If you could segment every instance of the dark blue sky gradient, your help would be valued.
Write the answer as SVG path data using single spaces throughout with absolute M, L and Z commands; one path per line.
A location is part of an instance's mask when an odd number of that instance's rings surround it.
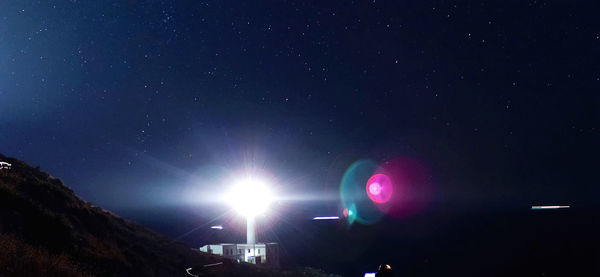
M 0 5 L 0 151 L 55 174 L 84 199 L 134 219 L 145 218 L 144 211 L 160 208 L 185 209 L 180 197 L 195 185 L 205 192 L 224 189 L 223 181 L 209 181 L 218 172 L 234 172 L 249 166 L 269 171 L 280 181 L 281 190 L 300 195 L 334 195 L 329 201 L 297 203 L 298 218 L 311 217 L 318 210 L 338 214 L 340 200 L 334 199 L 344 170 L 354 161 L 367 158 L 379 163 L 397 157 L 414 158 L 430 170 L 435 189 L 434 206 L 468 210 L 483 207 L 520 210 L 534 204 L 595 205 L 599 192 L 597 170 L 600 147 L 600 24 L 593 1 L 160 1 L 3 1 Z M 222 213 L 223 208 L 211 207 L 205 216 Z M 151 226 L 161 230 L 161 222 Z

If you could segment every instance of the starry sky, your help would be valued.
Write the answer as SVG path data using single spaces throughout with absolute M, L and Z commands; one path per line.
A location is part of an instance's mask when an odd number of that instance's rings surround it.
M 215 172 L 233 172 L 252 166 L 275 176 L 282 190 L 291 195 L 321 195 L 309 203 L 296 203 L 299 218 L 315 215 L 314 210 L 339 213 L 335 196 L 345 169 L 354 161 L 365 158 L 380 162 L 397 157 L 411 157 L 427 167 L 435 187 L 433 206 L 462 210 L 476 209 L 521 210 L 535 204 L 594 206 L 599 192 L 597 169 L 600 150 L 600 24 L 593 1 L 258 1 L 1 1 L 0 6 L 0 152 L 23 160 L 60 178 L 85 200 L 141 221 L 150 209 L 186 209 L 190 193 L 199 188 L 198 200 L 224 187 Z M 147 224 L 161 230 L 160 218 Z M 172 232 L 172 237 L 196 223 Z M 219 214 L 219 208 L 202 211 Z

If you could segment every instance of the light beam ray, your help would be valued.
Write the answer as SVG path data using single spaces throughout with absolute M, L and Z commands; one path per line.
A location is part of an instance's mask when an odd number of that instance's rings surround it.
M 321 217 L 314 217 L 313 220 L 338 220 L 341 218 L 337 216 L 323 216 Z
M 570 206 L 566 205 L 562 206 L 558 205 L 543 205 L 539 206 L 533 206 L 532 205 L 531 210 L 538 210 L 555 209 L 563 209 L 570 208 Z

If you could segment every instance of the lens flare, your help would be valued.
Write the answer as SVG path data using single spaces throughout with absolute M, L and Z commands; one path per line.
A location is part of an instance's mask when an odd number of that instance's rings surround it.
M 368 185 L 368 192 L 373 195 L 379 195 L 382 189 L 380 184 L 375 182 L 374 182 Z
M 348 215 L 347 220 L 348 218 L 348 224 L 352 225 L 357 219 L 356 205 L 355 204 L 351 204 L 350 208 L 348 210 Z
M 342 207 L 348 210 L 347 217 L 349 225 L 352 225 L 355 221 L 366 225 L 374 224 L 380 220 L 384 214 L 377 206 L 375 202 L 371 200 L 365 191 L 365 185 L 375 172 L 377 168 L 377 164 L 369 160 L 358 160 L 349 166 L 344 175 L 340 184 L 340 198 Z M 373 188 L 374 192 L 381 194 L 383 190 L 379 191 L 377 188 Z
M 384 173 L 389 183 L 381 180 L 375 175 L 369 180 L 368 184 L 377 182 L 383 188 L 378 195 L 369 196 L 375 203 L 379 209 L 386 213 L 386 215 L 398 218 L 403 218 L 415 216 L 424 210 L 432 202 L 434 189 L 432 182 L 432 175 L 428 169 L 420 162 L 414 159 L 405 157 L 388 160 L 381 164 L 375 173 Z M 389 184 L 389 188 L 393 188 L 393 197 L 390 196 L 385 203 L 377 202 L 377 200 L 385 199 L 383 197 L 385 190 L 385 184 Z
M 374 174 L 367 182 L 366 188 L 368 197 L 375 203 L 385 203 L 389 201 L 392 196 L 393 191 L 393 187 L 392 183 L 390 179 L 387 175 L 383 174 Z

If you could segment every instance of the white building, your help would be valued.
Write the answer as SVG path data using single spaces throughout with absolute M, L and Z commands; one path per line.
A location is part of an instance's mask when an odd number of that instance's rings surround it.
M 200 251 L 213 254 L 219 255 L 229 259 L 235 260 L 239 262 L 243 262 L 266 265 L 274 267 L 279 267 L 280 262 L 279 259 L 279 251 L 277 243 L 268 243 L 242 244 L 223 243 L 219 244 L 215 244 L 205 245 L 199 248 Z
M 4 162 L 0 162 L 0 169 L 11 169 L 11 165 L 12 166 L 10 163 Z

